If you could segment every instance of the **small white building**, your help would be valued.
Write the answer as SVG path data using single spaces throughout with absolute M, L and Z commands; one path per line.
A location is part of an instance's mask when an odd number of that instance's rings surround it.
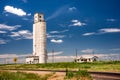
M 93 62 L 97 61 L 98 57 L 97 56 L 89 57 L 84 57 L 80 56 L 82 57 L 75 59 L 75 62 L 81 62 L 79 63 L 86 62 Z
M 35 64 L 39 63 L 39 56 L 27 56 L 26 59 L 26 64 Z

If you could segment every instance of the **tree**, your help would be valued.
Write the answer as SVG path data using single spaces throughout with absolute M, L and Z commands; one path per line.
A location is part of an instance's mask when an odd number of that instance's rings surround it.
M 15 58 L 13 60 L 15 64 L 17 62 L 17 58 Z

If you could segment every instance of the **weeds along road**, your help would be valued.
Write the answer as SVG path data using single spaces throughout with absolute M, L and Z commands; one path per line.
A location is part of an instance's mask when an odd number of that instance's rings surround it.
M 89 72 L 90 74 L 93 78 L 93 80 L 120 80 L 120 73 L 106 72 Z M 56 74 L 62 76 L 60 75 L 65 76 L 66 71 L 64 70 L 18 70 L 12 69 L 14 70 L 0 70 L 0 71 L 4 71 L 17 72 L 18 71 L 30 73 L 36 73 L 42 75 L 48 74 L 52 72 L 55 72 Z M 74 70 L 73 72 L 75 72 Z

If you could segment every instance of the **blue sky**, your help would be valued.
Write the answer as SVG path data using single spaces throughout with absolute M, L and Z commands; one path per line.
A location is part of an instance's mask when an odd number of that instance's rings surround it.
M 42 13 L 45 15 L 45 19 L 47 24 L 47 49 L 48 53 L 52 51 L 54 49 L 57 55 L 64 56 L 71 56 L 75 55 L 75 51 L 77 48 L 78 52 L 78 55 L 91 53 L 94 51 L 95 54 L 119 54 L 120 52 L 120 0 L 0 0 L 0 55 L 11 54 L 21 55 L 24 54 L 32 54 L 33 50 L 32 49 L 32 33 L 33 21 L 33 17 L 36 12 Z

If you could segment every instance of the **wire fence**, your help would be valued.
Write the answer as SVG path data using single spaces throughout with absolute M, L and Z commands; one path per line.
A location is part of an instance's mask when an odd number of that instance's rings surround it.
M 53 59 L 55 63 L 56 62 L 74 62 L 74 61 L 76 57 L 74 56 L 54 56 L 54 59 L 52 56 L 48 56 L 47 61 L 49 63 L 53 63 Z M 18 60 L 14 61 L 14 58 L 0 58 L 0 64 L 16 64 L 14 63 L 21 64 L 26 64 L 26 57 L 16 57 L 17 59 Z M 109 56 L 104 56 L 98 57 L 97 61 L 120 61 L 120 55 L 107 55 Z M 79 55 L 78 58 L 80 57 Z

